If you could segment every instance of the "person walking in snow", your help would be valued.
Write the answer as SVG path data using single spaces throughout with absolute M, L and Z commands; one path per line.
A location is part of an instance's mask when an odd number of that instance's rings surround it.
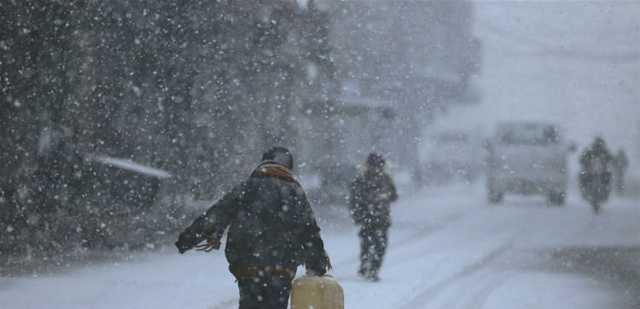
M 583 196 L 591 205 L 596 214 L 600 212 L 601 204 L 606 202 L 609 197 L 611 189 L 611 174 L 612 156 L 609 151 L 603 138 L 597 136 L 592 145 L 583 152 L 580 158 L 580 164 L 581 168 L 578 180 L 580 189 Z
M 381 268 L 388 241 L 388 230 L 391 225 L 390 210 L 390 203 L 397 200 L 398 196 L 392 178 L 384 171 L 385 163 L 384 157 L 376 153 L 370 153 L 367 159 L 365 170 L 354 179 L 351 185 L 350 202 L 350 213 L 355 223 L 361 227 L 359 233 L 361 245 L 359 275 L 368 280 L 379 281 L 378 273 Z
M 622 195 L 624 194 L 625 184 L 625 175 L 629 164 L 628 159 L 624 150 L 620 149 L 617 154 L 617 155 L 613 157 L 612 163 L 612 167 L 613 171 L 616 191 L 617 194 Z
M 230 272 L 236 277 L 240 295 L 239 309 L 286 309 L 293 279 L 299 265 L 304 265 L 308 273 L 320 276 L 324 275 L 331 267 L 318 226 L 308 200 L 302 187 L 292 174 L 293 164 L 293 155 L 284 147 L 274 147 L 263 154 L 262 161 L 248 179 L 236 186 L 211 207 L 180 234 L 176 246 L 181 254 L 193 248 L 208 252 L 219 247 L 224 232 L 228 228 L 225 252 Z

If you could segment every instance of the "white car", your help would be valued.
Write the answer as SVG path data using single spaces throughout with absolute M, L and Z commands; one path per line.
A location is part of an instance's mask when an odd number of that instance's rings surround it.
M 480 173 L 482 169 L 482 158 L 477 154 L 482 150 L 481 143 L 481 139 L 468 132 L 460 130 L 450 130 L 437 133 L 430 138 L 428 143 L 421 147 L 420 154 L 421 171 L 430 182 L 442 183 L 447 182 L 456 178 L 461 178 L 467 181 L 473 181 Z
M 571 149 L 565 141 L 558 127 L 552 123 L 530 122 L 509 122 L 498 124 L 494 136 L 487 144 L 489 154 L 487 168 L 487 180 L 488 198 L 491 203 L 500 203 L 506 193 L 531 194 L 544 194 L 551 205 L 564 205 L 568 184 L 568 156 Z

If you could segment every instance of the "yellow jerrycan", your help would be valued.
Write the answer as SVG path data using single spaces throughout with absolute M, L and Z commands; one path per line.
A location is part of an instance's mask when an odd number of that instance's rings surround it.
M 344 309 L 344 296 L 343 289 L 333 277 L 327 276 L 317 277 L 319 276 L 304 276 L 295 279 L 292 284 L 291 303 L 291 309 Z

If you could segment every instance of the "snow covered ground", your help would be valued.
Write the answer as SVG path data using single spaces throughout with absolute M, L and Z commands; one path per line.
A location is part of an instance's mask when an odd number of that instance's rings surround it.
M 636 300 L 632 286 L 608 279 L 620 277 L 617 269 L 626 269 L 619 259 L 607 260 L 606 254 L 619 255 L 617 249 L 640 247 L 640 227 L 637 223 L 640 208 L 633 200 L 613 200 L 597 218 L 577 196 L 570 196 L 567 206 L 560 208 L 545 207 L 543 199 L 514 197 L 497 206 L 487 206 L 482 185 L 472 187 L 462 186 L 426 190 L 412 196 L 406 196 L 394 206 L 390 245 L 381 277 L 383 281 L 376 283 L 366 282 L 356 276 L 358 249 L 357 231 L 349 224 L 324 222 L 323 236 L 334 264 L 333 274 L 344 286 L 347 308 L 631 308 Z M 164 252 L 140 255 L 127 262 L 87 266 L 68 272 L 34 277 L 0 278 L 0 308 L 235 308 L 237 304 L 237 291 L 222 252 L 178 254 L 168 247 Z M 564 255 L 563 250 L 582 249 L 605 250 L 605 273 L 590 272 L 588 267 L 589 255 Z

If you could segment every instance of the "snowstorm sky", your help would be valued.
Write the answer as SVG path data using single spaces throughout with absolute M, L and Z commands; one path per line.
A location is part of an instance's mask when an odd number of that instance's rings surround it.
M 483 94 L 483 104 L 468 109 L 460 108 L 443 119 L 463 118 L 462 123 L 485 127 L 488 131 L 495 121 L 510 119 L 533 119 L 557 121 L 563 123 L 569 137 L 583 147 L 595 134 L 602 134 L 609 140 L 612 148 L 617 149 L 622 146 L 640 156 L 640 1 L 607 1 L 597 2 L 575 1 L 541 1 L 533 2 L 511 1 L 476 1 L 476 33 L 483 43 L 484 63 L 477 83 Z

